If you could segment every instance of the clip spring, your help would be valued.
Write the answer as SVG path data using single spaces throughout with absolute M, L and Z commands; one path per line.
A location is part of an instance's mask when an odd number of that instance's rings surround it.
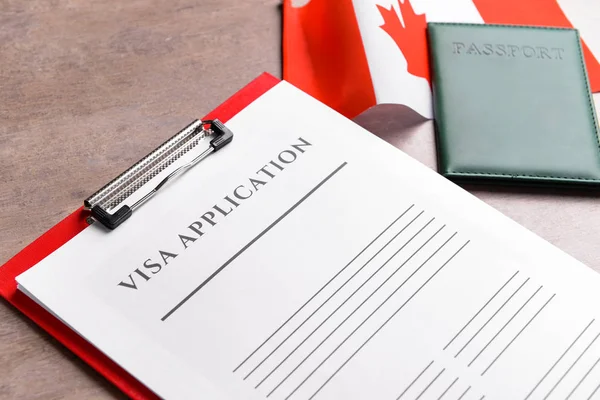
M 132 212 L 152 197 L 168 182 L 198 163 L 209 155 L 219 150 L 233 140 L 233 133 L 221 122 L 217 119 L 202 121 L 196 120 L 157 148 L 84 201 L 84 208 L 91 212 L 88 222 L 98 221 L 110 230 L 114 229 L 130 217 Z M 125 204 L 113 213 L 115 208 L 152 179 L 165 170 L 177 160 L 194 148 L 203 140 L 211 138 L 210 145 L 207 149 L 188 163 L 177 168 L 167 176 L 155 187 L 130 206 Z

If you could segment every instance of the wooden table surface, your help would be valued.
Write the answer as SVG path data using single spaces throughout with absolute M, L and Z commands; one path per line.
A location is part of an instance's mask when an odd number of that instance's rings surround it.
M 281 27 L 280 0 L 136 0 L 122 1 L 30 0 L 0 0 L 0 113 L 0 265 L 37 237 L 81 205 L 83 199 L 193 119 L 209 111 L 264 70 L 281 77 Z M 119 391 L 4 301 L 0 301 L 0 399 L 100 399 L 124 397 Z M 600 204 L 598 196 L 574 192 L 542 192 L 505 189 L 468 188 L 481 198 L 590 266 L 600 271 Z M 369 111 L 357 119 L 359 123 L 432 167 L 435 163 L 431 121 L 406 128 L 398 122 L 396 106 L 382 106 Z
M 0 0 L 0 225 L 0 265 L 79 206 L 86 197 L 194 119 L 201 117 L 265 70 L 281 77 L 281 17 L 280 0 L 99 0 L 95 1 L 61 0 Z M 4 301 L 0 301 L 0 399 L 99 399 L 124 397 L 119 391 Z

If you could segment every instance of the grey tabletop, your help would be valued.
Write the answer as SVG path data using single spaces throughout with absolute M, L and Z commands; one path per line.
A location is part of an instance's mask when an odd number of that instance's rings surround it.
M 0 2 L 0 196 L 0 265 L 81 205 L 85 198 L 195 118 L 200 118 L 265 70 L 281 78 L 281 13 L 279 0 L 180 0 L 170 1 L 148 0 L 82 2 L 73 0 L 39 1 L 8 0 Z M 124 397 L 118 390 L 6 302 L 0 300 L 0 399 L 99 399 Z

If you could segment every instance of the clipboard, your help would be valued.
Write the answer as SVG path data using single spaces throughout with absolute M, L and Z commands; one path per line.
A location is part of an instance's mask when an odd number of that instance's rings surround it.
M 156 395 L 113 361 L 28 297 L 17 289 L 16 277 L 36 264 L 74 237 L 89 225 L 88 218 L 90 214 L 81 207 L 53 227 L 5 263 L 0 269 L 0 295 L 34 322 L 60 342 L 116 386 L 132 399 L 158 399 Z M 203 120 L 218 120 L 226 122 L 251 103 L 277 84 L 280 80 L 267 73 L 264 73 L 236 93 L 206 116 Z

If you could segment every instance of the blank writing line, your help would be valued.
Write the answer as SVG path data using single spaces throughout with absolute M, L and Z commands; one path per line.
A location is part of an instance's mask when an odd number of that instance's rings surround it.
M 446 350 L 453 342 L 471 323 L 475 319 L 490 303 L 512 280 L 520 271 L 516 271 L 502 286 L 477 312 L 460 330 L 447 344 L 442 350 Z
M 511 295 L 494 313 L 478 330 L 466 343 L 458 352 L 455 356 L 455 358 L 459 356 L 462 352 L 474 339 L 490 322 L 506 305 L 521 289 L 529 280 L 531 278 L 527 278 Z
M 315 397 L 348 363 L 360 350 L 369 343 L 371 339 L 377 335 L 417 294 L 461 251 L 471 242 L 468 240 L 439 268 L 402 304 L 373 334 L 353 353 L 346 360 L 319 388 L 310 398 L 309 400 Z M 344 341 L 310 374 L 294 391 L 296 391 L 311 375 L 315 373 L 318 368 L 330 357 L 345 341 Z M 286 399 L 290 397 L 295 392 L 292 392 Z
M 581 379 L 574 388 L 569 394 L 566 399 L 567 400 L 571 397 L 574 392 L 578 389 L 582 382 L 586 379 L 593 369 L 597 366 L 600 361 L 600 359 L 599 357 L 596 361 Z
M 336 291 L 332 294 L 314 311 L 298 326 L 281 342 L 260 362 L 243 378 L 245 380 L 259 368 L 269 358 L 292 336 L 323 307 L 349 282 L 360 272 L 382 251 L 401 233 L 406 229 L 418 218 L 422 215 L 424 211 L 422 211 L 404 227 L 374 255 L 339 287 Z M 412 240 L 412 238 L 408 241 Z
M 438 398 L 437 400 L 441 400 L 446 394 L 453 386 L 458 380 L 459 378 L 457 377 L 444 391 Z
M 423 265 L 424 265 L 442 248 L 456 235 L 456 232 L 440 247 L 408 277 L 377 307 L 346 337 L 341 343 L 337 345 L 331 353 L 308 375 L 288 396 L 286 400 L 296 391 L 339 349 L 343 345 L 380 309 L 406 284 Z
M 595 342 L 600 336 L 599 332 L 578 357 L 571 365 L 558 381 L 550 390 L 544 398 L 543 400 L 546 400 L 551 394 L 555 389 L 563 380 L 572 369 L 579 361 L 588 350 Z
M 598 384 L 594 390 L 590 395 L 587 400 L 593 399 L 592 398 L 596 393 L 596 391 L 597 393 L 599 389 L 600 391 L 600 384 Z
M 385 265 L 390 261 L 430 224 L 436 218 L 433 218 L 416 233 L 398 250 L 384 263 L 374 272 L 337 307 L 315 328 L 311 331 L 309 335 L 305 338 L 278 364 L 254 387 L 257 388 L 267 379 L 309 339 L 315 333 L 334 315 L 360 290 L 377 274 L 378 274 Z M 434 237 L 432 237 L 414 253 L 409 258 L 409 260 L 429 242 Z M 289 377 L 290 373 L 282 382 L 267 395 L 268 398 L 275 390 L 280 385 Z M 338 327 L 353 315 L 356 310 L 356 308 Z M 374 293 L 361 303 L 362 306 Z
M 581 337 L 587 330 L 596 319 L 592 319 L 592 320 L 583 330 L 568 347 L 561 355 L 558 359 L 550 368 L 529 393 L 524 400 L 527 400 L 539 386 L 546 378 L 556 366 L 564 357 Z
M 435 361 L 431 361 L 418 375 L 404 390 L 397 398 L 396 400 L 397 400 L 401 399 L 404 394 L 413 386 L 416 382 L 430 367 L 434 362 Z
M 248 356 L 233 370 L 233 374 L 242 366 L 258 351 L 275 335 L 292 319 L 318 295 L 335 279 L 345 270 L 377 240 L 387 231 L 414 206 L 414 204 L 409 207 L 380 233 L 350 261 L 327 282 L 284 322 L 266 339 Z
M 377 293 L 382 286 L 386 283 L 406 264 L 420 251 L 446 226 L 444 225 L 436 232 L 396 269 L 387 279 L 383 282 L 365 299 L 341 322 L 294 368 L 267 396 L 268 397 L 278 388 L 309 358 L 345 323 L 372 297 Z M 421 267 L 439 251 L 445 244 L 444 244 L 431 255 L 426 262 L 421 265 Z M 289 357 L 288 355 L 275 369 L 279 367 Z M 322 324 L 321 324 L 308 336 L 310 337 Z M 304 343 L 308 338 L 295 348 L 294 351 Z M 393 293 L 400 289 L 398 288 Z M 273 370 L 269 375 L 275 371 Z M 416 273 L 416 271 L 412 274 Z
M 215 271 L 182 300 L 161 318 L 161 321 L 165 321 L 168 318 L 191 298 L 201 289 L 214 278 L 224 269 L 242 254 L 263 236 L 268 232 L 282 220 L 307 199 L 325 183 L 347 165 L 347 162 L 344 162 L 339 166 L 319 183 L 297 202 L 253 239 L 235 254 L 220 267 Z
M 445 371 L 445 368 L 443 368 L 434 378 L 421 392 L 416 398 L 415 400 L 419 400 L 423 395 L 436 381 Z
M 463 399 L 463 398 L 471 388 L 471 386 L 469 386 L 457 400 L 459 400 Z
M 488 342 L 479 352 L 468 365 L 470 367 L 473 363 L 489 346 L 503 331 L 514 319 L 532 299 L 536 296 L 543 286 L 540 286 L 528 299 L 513 315 L 502 327 Z
M 482 373 L 481 376 L 483 376 L 496 362 L 505 352 L 516 340 L 522 333 L 544 309 L 553 299 L 557 294 L 553 294 L 546 302 L 536 313 L 527 323 L 515 336 L 498 355 Z

